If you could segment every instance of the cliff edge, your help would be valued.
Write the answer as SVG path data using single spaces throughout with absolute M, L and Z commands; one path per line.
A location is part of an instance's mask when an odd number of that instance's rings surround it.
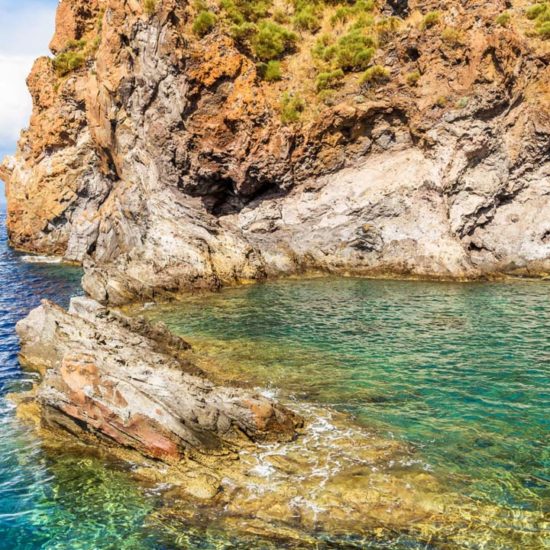
M 189 3 L 178 0 L 63 0 L 58 7 L 56 32 L 50 47 L 55 57 L 37 59 L 28 81 L 35 105 L 29 129 L 23 132 L 15 157 L 4 160 L 0 175 L 7 183 L 9 236 L 13 246 L 32 252 L 60 255 L 85 265 L 84 289 L 98 301 L 115 304 L 181 291 L 198 285 L 212 287 L 235 282 L 314 271 L 354 274 L 470 279 L 501 274 L 540 276 L 550 272 L 550 93 L 549 4 L 514 1 L 473 2 L 425 0 L 337 3 L 227 0 Z

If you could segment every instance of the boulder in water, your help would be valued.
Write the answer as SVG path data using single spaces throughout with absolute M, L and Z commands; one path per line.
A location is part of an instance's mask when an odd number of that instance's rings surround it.
M 93 436 L 101 440 L 137 450 L 145 456 L 170 462 L 182 458 L 186 452 L 208 453 L 250 442 L 293 439 L 302 423 L 299 417 L 271 400 L 244 389 L 216 386 L 185 357 L 190 346 L 162 325 L 152 325 L 142 319 L 132 319 L 107 309 L 92 299 L 81 297 L 72 299 L 69 312 L 47 300 L 16 326 L 21 342 L 21 359 L 24 364 L 42 373 L 43 378 L 36 395 L 41 408 L 42 420 L 49 428 L 61 429 L 82 438 Z

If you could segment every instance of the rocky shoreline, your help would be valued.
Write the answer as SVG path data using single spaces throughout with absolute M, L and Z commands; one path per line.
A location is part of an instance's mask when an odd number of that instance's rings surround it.
M 262 81 L 260 66 L 232 35 L 222 8 L 210 2 L 219 24 L 203 38 L 191 30 L 196 7 L 178 0 L 159 0 L 151 12 L 136 0 L 66 0 L 59 5 L 56 33 L 50 45 L 56 59 L 39 58 L 28 80 L 35 107 L 29 129 L 22 134 L 17 154 L 3 162 L 0 175 L 7 183 L 9 237 L 13 246 L 33 253 L 59 255 L 85 266 L 84 288 L 95 300 L 112 305 L 150 300 L 185 291 L 315 272 L 337 274 L 467 280 L 513 275 L 545 277 L 550 271 L 550 227 L 546 213 L 550 208 L 550 133 L 548 41 L 534 36 L 522 2 L 473 3 L 415 0 L 372 7 L 373 27 L 363 32 L 376 35 L 376 66 L 385 68 L 388 77 L 373 87 L 358 87 L 357 74 L 349 73 L 327 102 L 311 87 L 318 70 L 314 53 L 317 34 L 301 33 L 303 43 L 281 63 L 289 74 L 277 82 Z M 289 93 L 303 96 L 307 108 L 294 124 L 282 121 L 280 99 Z M 331 29 L 331 7 L 323 17 L 324 29 L 339 37 L 352 22 Z M 59 72 L 58 62 L 71 54 L 82 62 L 72 70 Z M 435 13 L 437 21 L 428 28 L 421 23 L 423 14 Z M 514 24 L 499 25 L 498 18 L 506 9 Z M 392 33 L 382 31 L 391 22 Z
M 142 319 L 132 319 L 110 311 L 89 298 L 73 298 L 68 313 L 51 302 L 45 301 L 16 326 L 21 343 L 21 364 L 41 373 L 43 378 L 36 392 L 35 398 L 40 407 L 43 421 L 49 428 L 64 430 L 80 438 L 94 438 L 139 451 L 145 456 L 169 462 L 181 460 L 186 454 L 220 452 L 250 442 L 294 439 L 302 422 L 296 415 L 263 397 L 241 389 L 216 387 L 184 356 L 191 346 L 160 325 L 152 326 Z
M 292 407 L 296 412 L 252 390 L 212 384 L 193 362 L 193 351 L 185 341 L 169 332 L 165 326 L 110 310 L 88 297 L 73 298 L 68 312 L 46 300 L 17 325 L 23 366 L 41 374 L 32 392 L 12 396 L 22 420 L 34 422 L 48 452 L 101 453 L 128 463 L 133 479 L 163 487 L 165 504 L 157 513 L 159 517 L 193 521 L 218 521 L 234 532 L 304 545 L 316 544 L 316 532 L 339 536 L 371 536 L 375 527 L 381 540 L 396 529 L 421 534 L 421 528 L 410 523 L 443 523 L 445 506 L 438 496 L 438 482 L 429 472 L 404 470 L 393 476 L 375 473 L 387 463 L 412 460 L 413 450 L 398 442 L 383 439 L 356 428 L 345 415 L 294 401 Z M 223 379 L 223 369 L 218 368 L 218 378 Z
M 510 510 L 458 494 L 441 473 L 434 470 L 411 445 L 361 427 L 349 415 L 286 396 L 274 401 L 273 395 L 247 388 L 242 376 L 235 378 L 235 365 L 216 364 L 203 346 L 194 349 L 164 326 L 138 317 L 138 308 L 110 309 L 86 297 L 73 298 L 68 312 L 47 301 L 18 324 L 22 365 L 40 372 L 41 378 L 30 393 L 13 395 L 20 418 L 34 423 L 41 437 L 43 450 L 54 462 L 61 455 L 98 458 L 107 468 L 122 469 L 132 482 L 156 495 L 156 506 L 147 518 L 147 525 L 169 525 L 179 534 L 208 525 L 243 544 L 271 548 L 362 547 L 396 542 L 453 547 L 470 542 L 477 532 L 509 540 Z
M 399 476 L 354 475 L 383 461 L 400 460 L 412 450 L 356 431 L 330 429 L 320 437 L 310 426 L 321 411 L 305 415 L 248 389 L 213 384 L 194 363 L 190 345 L 167 330 L 109 308 L 135 302 L 156 301 L 190 291 L 312 273 L 445 280 L 474 280 L 508 276 L 547 277 L 550 272 L 550 131 L 548 42 L 531 33 L 522 2 L 473 2 L 426 0 L 372 3 L 368 10 L 371 23 L 352 29 L 366 18 L 333 24 L 335 6 L 328 6 L 315 32 L 303 29 L 293 49 L 277 60 L 288 73 L 271 83 L 263 77 L 262 61 L 237 39 L 222 2 L 204 2 L 218 23 L 204 35 L 194 32 L 197 4 L 171 0 L 65 0 L 59 4 L 56 31 L 50 47 L 55 57 L 37 59 L 28 81 L 34 107 L 30 127 L 22 133 L 16 155 L 1 163 L 0 176 L 7 183 L 9 239 L 13 247 L 41 255 L 52 255 L 83 265 L 85 298 L 74 298 L 68 312 L 47 301 L 18 324 L 22 364 L 43 376 L 31 394 L 20 397 L 19 411 L 46 432 L 132 456 L 149 476 L 184 487 L 183 493 L 215 502 L 211 513 L 226 509 L 228 525 L 249 518 L 249 529 L 304 540 L 314 531 L 360 535 L 375 529 L 409 531 L 431 542 L 430 526 L 452 524 L 451 531 L 469 528 L 439 495 L 438 481 L 427 472 L 402 472 Z M 374 45 L 368 55 L 386 78 L 370 86 L 354 70 L 348 70 L 328 100 L 315 86 L 321 63 L 315 53 L 322 27 L 341 43 L 359 34 Z M 294 120 L 284 120 L 284 99 L 303 97 Z M 514 13 L 517 25 L 496 23 L 506 9 Z M 329 449 L 336 433 L 341 456 L 335 465 Z M 270 3 L 264 18 L 273 29 L 275 12 Z M 277 474 L 262 480 L 262 466 Z M 321 484 L 317 471 L 329 472 Z

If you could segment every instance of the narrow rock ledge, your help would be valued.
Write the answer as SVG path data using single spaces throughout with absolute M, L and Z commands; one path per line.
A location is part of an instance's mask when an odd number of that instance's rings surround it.
M 41 411 L 41 421 L 46 427 L 68 432 L 80 438 L 88 436 L 136 450 L 147 457 L 173 463 L 192 453 L 208 454 L 252 442 L 293 439 L 303 422 L 298 416 L 281 406 L 248 390 L 217 386 L 206 379 L 203 373 L 186 358 L 190 346 L 162 325 L 152 325 L 143 320 L 130 318 L 105 308 L 90 298 L 80 297 L 72 299 L 68 312 L 47 300 L 16 325 L 21 342 L 21 362 L 27 367 L 40 372 L 43 378 L 36 391 L 36 399 Z

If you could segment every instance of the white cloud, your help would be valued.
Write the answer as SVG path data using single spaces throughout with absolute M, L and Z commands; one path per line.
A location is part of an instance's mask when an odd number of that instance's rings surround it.
M 34 61 L 34 56 L 17 57 L 0 55 L 0 73 L 2 77 L 0 81 L 0 149 L 12 149 L 19 135 L 21 129 L 27 126 L 32 105 L 25 81 Z
M 0 20 L 2 24 L 2 30 L 0 34 L 0 150 L 13 150 L 21 129 L 27 126 L 31 110 L 31 102 L 25 80 L 36 57 L 49 54 L 47 47 L 54 30 L 55 10 L 57 4 L 56 0 L 0 0 Z

